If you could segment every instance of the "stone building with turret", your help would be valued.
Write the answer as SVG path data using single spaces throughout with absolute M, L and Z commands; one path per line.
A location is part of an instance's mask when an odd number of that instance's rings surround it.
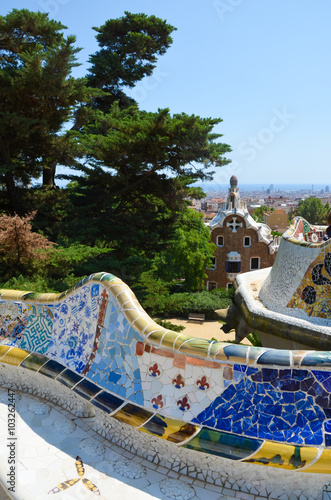
M 279 237 L 272 238 L 270 227 L 263 223 L 256 223 L 249 213 L 245 201 L 240 199 L 237 176 L 232 176 L 230 180 L 230 186 L 226 203 L 222 204 L 217 214 L 208 225 L 211 232 L 211 240 L 216 246 L 211 268 L 206 270 L 207 277 L 206 286 L 208 290 L 222 287 L 228 289 L 238 274 L 272 266 L 275 260 L 280 241 Z

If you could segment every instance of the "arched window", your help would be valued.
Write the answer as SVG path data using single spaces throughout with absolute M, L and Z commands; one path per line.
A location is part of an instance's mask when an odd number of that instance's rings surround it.
M 249 236 L 245 236 L 244 239 L 244 247 L 250 247 L 251 245 L 251 237 Z
M 250 269 L 252 270 L 256 270 L 260 269 L 260 258 L 258 257 L 252 257 L 250 261 Z
M 211 259 L 211 265 L 206 269 L 211 270 L 215 270 L 216 268 L 216 259 L 217 258 L 213 257 Z
M 219 247 L 223 247 L 224 245 L 224 236 L 220 235 L 218 237 L 217 235 L 216 245 Z
M 207 290 L 210 291 L 211 291 L 217 288 L 217 283 L 212 281 L 208 281 L 207 284 Z

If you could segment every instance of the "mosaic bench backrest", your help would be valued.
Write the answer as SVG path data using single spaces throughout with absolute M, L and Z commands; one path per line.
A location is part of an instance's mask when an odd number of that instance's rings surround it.
M 98 273 L 86 278 L 73 289 L 61 294 L 41 294 L 4 290 L 0 290 L 0 316 L 1 326 L 0 365 L 40 375 L 40 381 L 53 379 L 55 384 L 62 384 L 112 418 L 130 425 L 147 434 L 164 439 L 179 446 L 239 461 L 305 471 L 326 473 L 331 471 L 331 352 L 287 351 L 230 344 L 194 338 L 162 328 L 153 321 L 140 306 L 133 293 L 121 280 L 107 273 Z
M 322 240 L 326 227 L 311 225 L 301 217 L 296 217 L 292 222 L 287 232 L 283 235 L 276 259 L 268 277 L 262 286 L 259 297 L 264 305 L 271 310 L 284 313 L 286 308 L 292 309 L 294 314 L 298 311 L 297 316 L 303 319 L 315 318 L 324 319 L 331 318 L 331 239 L 326 241 Z M 325 322 L 325 326 L 331 326 L 331 322 Z

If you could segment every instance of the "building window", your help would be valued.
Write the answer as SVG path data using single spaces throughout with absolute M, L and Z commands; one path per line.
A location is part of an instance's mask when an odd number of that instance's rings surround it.
M 258 257 L 252 257 L 250 263 L 251 263 L 250 268 L 251 270 L 255 270 L 260 269 L 260 258 Z
M 206 269 L 211 270 L 215 270 L 216 268 L 216 259 L 217 258 L 213 257 L 211 259 L 211 265 Z
M 207 284 L 207 290 L 210 291 L 211 291 L 217 288 L 217 283 L 215 282 L 208 281 Z
M 239 261 L 227 261 L 226 264 L 226 272 L 228 273 L 235 274 L 240 273 L 241 267 L 241 262 Z
M 224 236 L 217 236 L 216 240 L 216 244 L 219 248 L 220 247 L 224 246 Z
M 217 236 L 217 240 L 216 243 L 218 247 L 223 247 L 224 245 L 224 237 L 222 236 Z
M 232 288 L 233 288 L 233 283 L 231 282 L 232 283 L 227 283 L 226 286 L 227 291 L 228 290 Z
M 245 237 L 244 238 L 244 247 L 250 247 L 251 245 L 251 237 L 247 236 Z

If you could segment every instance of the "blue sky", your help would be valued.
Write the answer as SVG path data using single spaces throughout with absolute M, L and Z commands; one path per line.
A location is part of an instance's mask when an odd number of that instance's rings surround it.
M 108 19 L 122 16 L 125 11 L 153 14 L 164 19 L 177 28 L 173 36 L 174 42 L 166 54 L 160 58 L 153 76 L 138 83 L 131 93 L 142 109 L 153 111 L 167 106 L 172 113 L 184 112 L 205 117 L 220 117 L 224 120 L 214 131 L 223 134 L 222 141 L 230 145 L 233 150 L 229 157 L 233 162 L 215 173 L 215 184 L 227 184 L 231 174 L 237 175 L 241 184 L 250 183 L 284 183 L 331 184 L 330 166 L 331 50 L 331 35 L 330 30 L 331 0 L 200 0 L 170 0 L 163 2 L 152 0 L 93 0 L 1 0 L 0 14 L 5 15 L 13 8 L 45 11 L 68 27 L 68 33 L 77 35 L 77 45 L 83 48 L 79 55 L 82 66 L 75 71 L 80 77 L 86 73 L 88 55 L 98 50 L 92 26 L 101 26 Z

